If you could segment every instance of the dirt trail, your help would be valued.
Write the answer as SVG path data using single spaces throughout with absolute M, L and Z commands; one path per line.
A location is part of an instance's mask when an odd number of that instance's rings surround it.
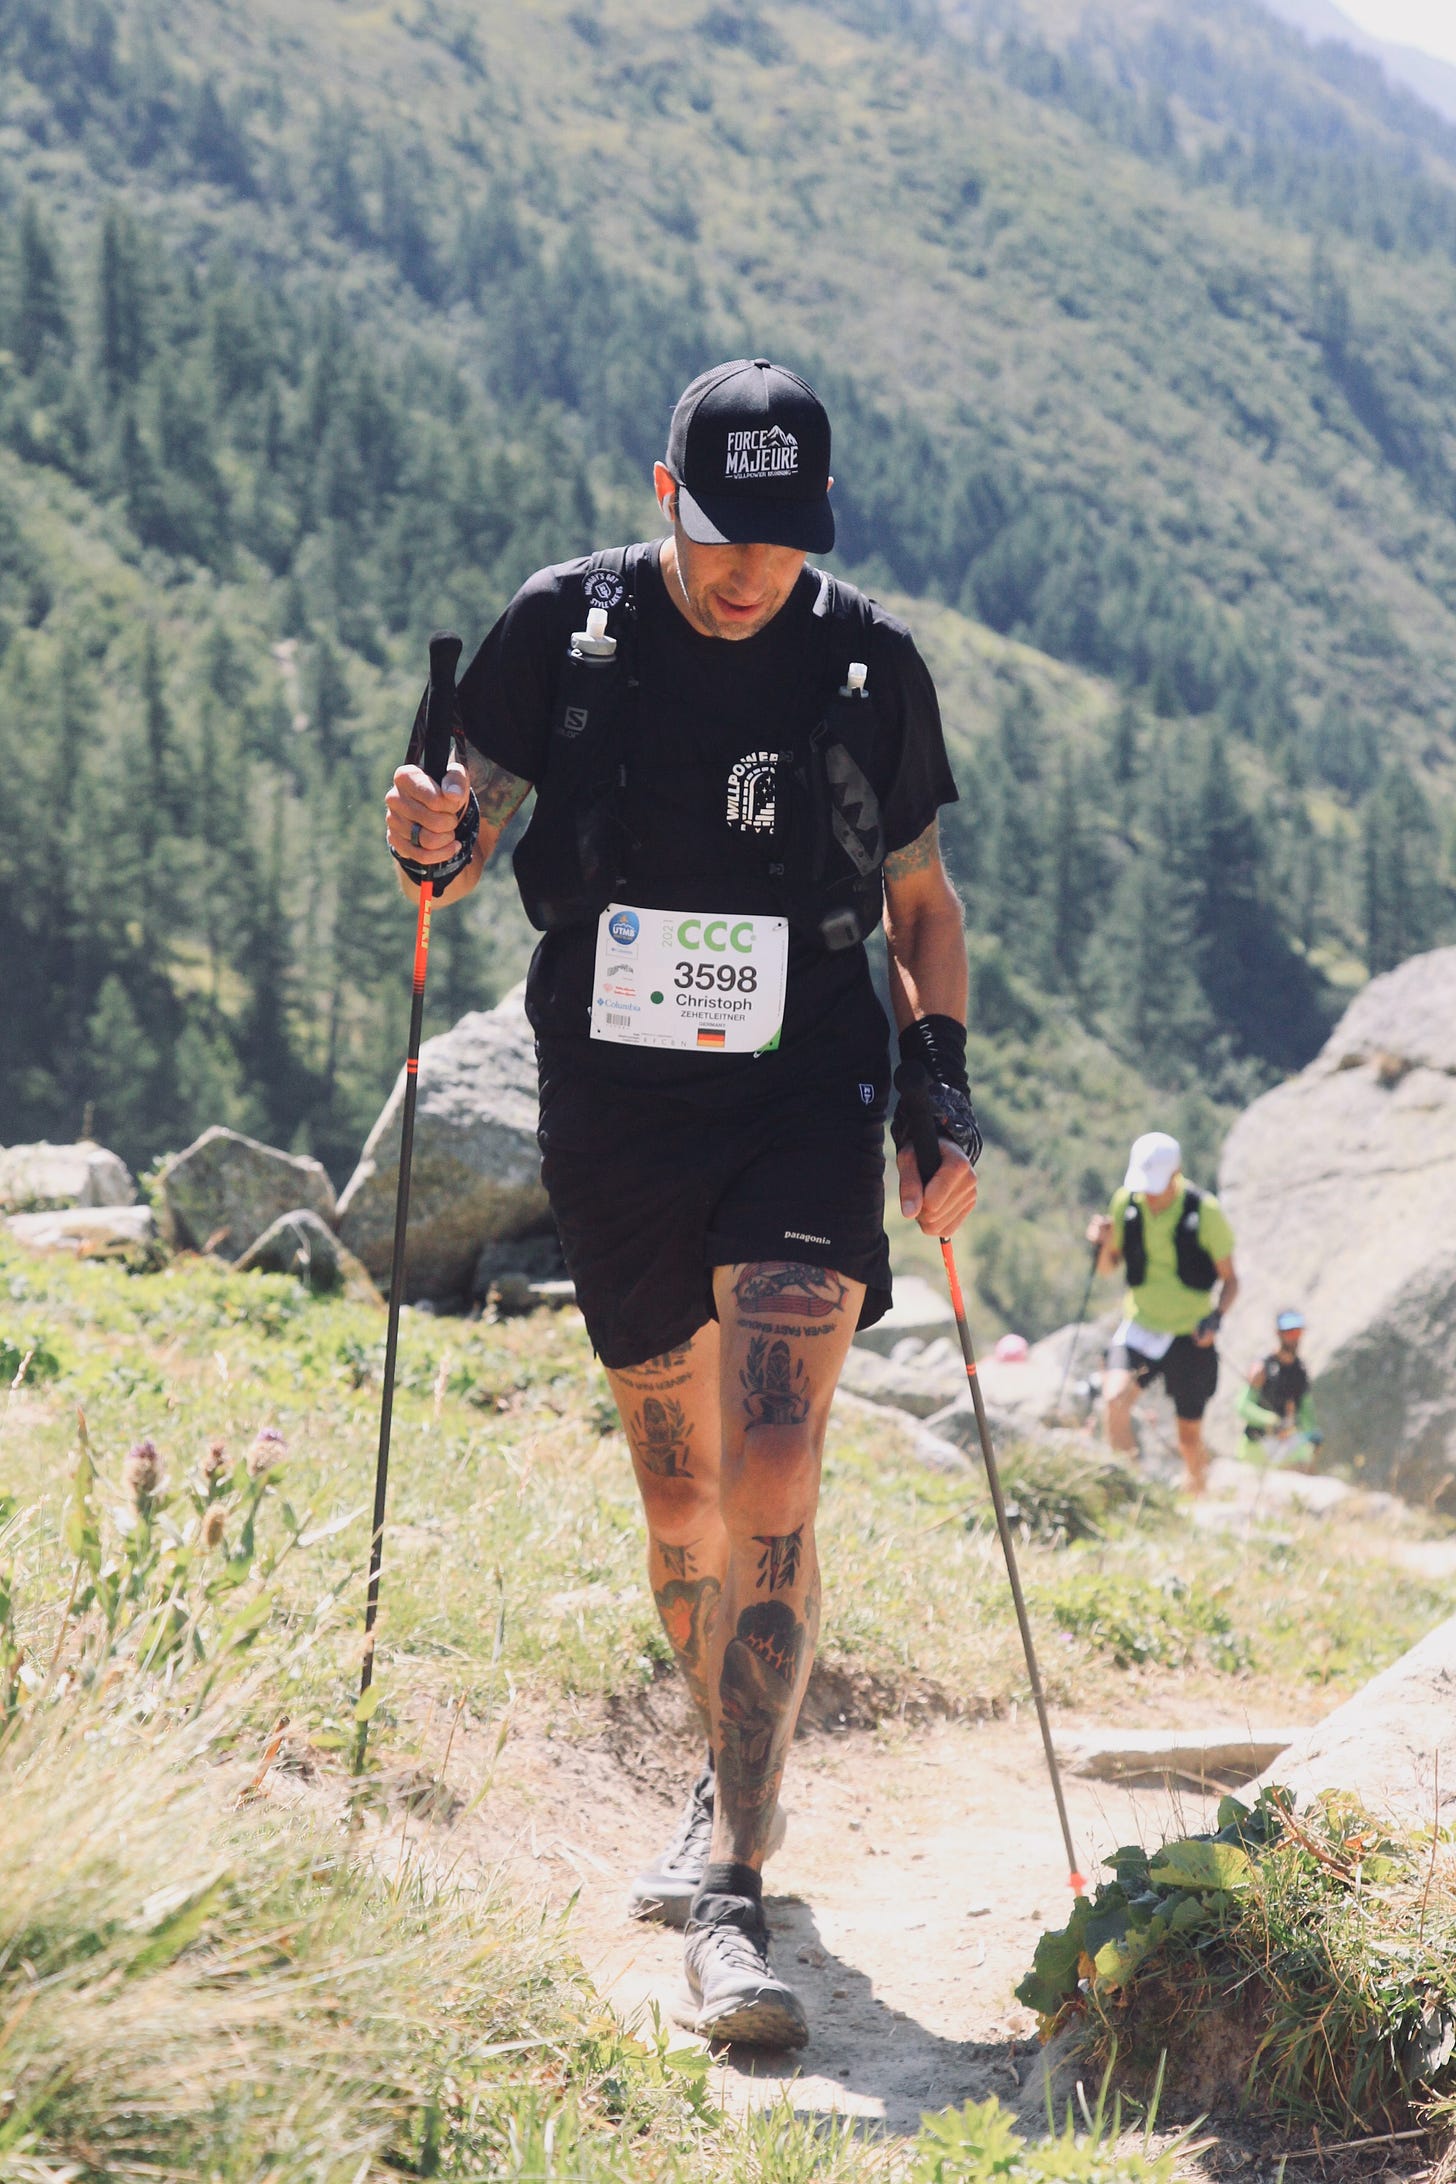
M 1013 1722 L 809 1735 L 796 1744 L 784 1797 L 790 1814 L 786 1844 L 769 1869 L 768 1906 L 777 1965 L 802 1994 L 812 2026 L 809 2048 L 791 2059 L 730 2052 L 718 2060 L 716 2097 L 728 2107 L 789 2097 L 797 2108 L 850 2112 L 896 2132 L 913 2132 L 923 2110 L 997 2094 L 1009 2105 L 1041 2100 L 1033 2017 L 1012 1996 L 1043 1927 L 1061 1922 L 1069 1903 L 1065 1861 L 1033 1716 Z M 623 1907 L 627 1880 L 670 1830 L 693 1762 L 688 1746 L 633 1747 L 618 1728 L 562 1735 L 525 1725 L 506 1742 L 482 1807 L 451 1833 L 452 1858 L 481 1870 L 501 1868 L 530 1896 L 568 1912 L 568 1932 L 596 1983 L 628 2020 L 670 2013 L 680 1985 L 681 1936 L 628 1920 Z M 1131 1790 L 1072 1779 L 1066 1785 L 1075 1840 L 1084 1864 L 1126 1841 L 1156 1842 L 1205 1822 L 1212 1805 L 1197 1793 Z M 488 1750 L 457 1738 L 451 1776 L 457 1784 L 488 1765 Z

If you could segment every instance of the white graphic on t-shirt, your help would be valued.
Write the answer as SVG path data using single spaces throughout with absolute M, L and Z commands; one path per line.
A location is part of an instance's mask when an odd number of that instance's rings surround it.
M 621 602 L 625 594 L 624 584 L 620 575 L 609 569 L 600 568 L 588 571 L 583 580 L 584 592 L 590 604 L 609 611 Z
M 770 832 L 775 823 L 777 752 L 755 752 L 735 762 L 728 777 L 726 817 L 729 825 L 743 832 Z
M 800 466 L 797 439 L 778 424 L 768 428 L 748 428 L 731 431 L 727 436 L 725 478 L 735 480 L 793 476 Z

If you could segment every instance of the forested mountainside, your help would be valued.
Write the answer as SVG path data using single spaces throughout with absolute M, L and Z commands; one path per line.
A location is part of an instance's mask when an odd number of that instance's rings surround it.
M 720 353 L 775 353 L 817 377 L 835 414 L 841 564 L 908 612 L 941 679 L 963 796 L 946 834 L 975 937 L 980 1070 L 1023 1209 L 1021 1318 L 1051 1310 L 1037 1237 L 1101 1185 L 1123 1124 L 1156 1107 L 1208 1141 L 1228 1104 L 1313 1051 L 1338 991 L 1456 927 L 1456 131 L 1344 48 L 1308 44 L 1243 0 L 1132 0 L 1109 15 L 1062 0 L 795 0 L 781 6 L 316 0 L 0 0 L 0 758 L 10 819 L 0 835 L 0 1141 L 94 1127 L 139 1161 L 219 1118 L 313 1149 L 342 1172 L 398 1063 L 407 937 L 382 846 L 378 799 L 415 702 L 428 629 L 454 620 L 472 645 L 530 567 L 652 526 L 645 474 L 682 381 Z M 441 918 L 431 1022 L 490 998 L 522 965 L 528 938 L 503 875 L 463 919 Z

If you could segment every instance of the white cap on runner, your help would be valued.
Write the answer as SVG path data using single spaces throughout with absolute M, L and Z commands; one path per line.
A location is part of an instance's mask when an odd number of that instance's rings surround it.
M 1168 1133 L 1154 1131 L 1139 1136 L 1132 1145 L 1125 1181 L 1126 1189 L 1157 1194 L 1166 1189 L 1181 1168 L 1182 1156 L 1179 1142 Z

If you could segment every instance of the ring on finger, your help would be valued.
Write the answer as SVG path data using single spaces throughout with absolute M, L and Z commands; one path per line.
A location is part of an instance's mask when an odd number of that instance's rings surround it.
M 418 848 L 422 845 L 421 828 L 420 822 L 415 822 L 411 824 L 410 835 L 410 842 L 413 847 Z

